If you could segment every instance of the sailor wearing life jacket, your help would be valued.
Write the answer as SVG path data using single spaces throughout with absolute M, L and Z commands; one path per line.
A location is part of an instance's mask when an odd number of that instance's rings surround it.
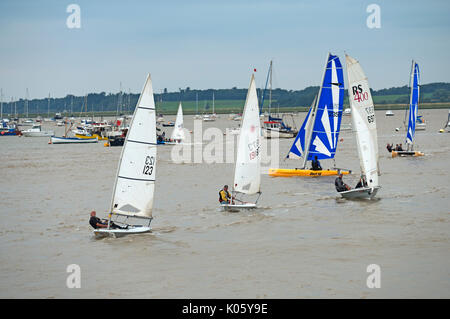
M 230 199 L 232 199 L 232 197 L 228 191 L 228 185 L 225 185 L 222 190 L 219 191 L 219 202 L 222 204 L 230 204 Z

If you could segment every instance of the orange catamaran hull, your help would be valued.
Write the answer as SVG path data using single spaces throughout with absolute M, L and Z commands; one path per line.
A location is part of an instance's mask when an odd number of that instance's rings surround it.
M 293 177 L 297 176 L 304 177 L 310 177 L 329 176 L 338 175 L 340 171 L 344 176 L 352 172 L 351 171 L 345 170 L 330 169 L 324 170 L 296 169 L 298 168 L 292 169 L 281 169 L 277 168 L 279 169 L 269 169 L 269 174 L 270 176 L 279 177 Z

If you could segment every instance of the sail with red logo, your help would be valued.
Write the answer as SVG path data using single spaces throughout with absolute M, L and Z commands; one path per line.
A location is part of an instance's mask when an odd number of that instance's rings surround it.
M 238 142 L 237 156 L 236 161 L 233 188 L 234 201 L 229 204 L 221 204 L 229 210 L 236 209 L 256 208 L 256 204 L 261 193 L 260 188 L 261 181 L 260 170 L 261 154 L 260 150 L 261 142 L 261 127 L 260 122 L 258 100 L 254 76 L 253 74 L 251 80 L 246 99 Z M 251 196 L 252 195 L 258 196 L 255 202 L 248 202 L 243 200 L 244 196 Z

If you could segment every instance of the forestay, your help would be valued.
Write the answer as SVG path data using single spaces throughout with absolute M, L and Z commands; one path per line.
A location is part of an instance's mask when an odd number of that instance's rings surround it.
M 171 138 L 173 140 L 184 140 L 185 136 L 184 137 L 183 117 L 182 105 L 180 101 L 178 109 L 175 123 Z
M 417 118 L 418 109 L 419 95 L 419 79 L 420 77 L 419 72 L 419 68 L 418 64 L 413 61 L 412 63 L 411 80 L 411 89 L 410 100 L 409 115 L 409 119 L 406 139 L 406 143 L 411 144 L 415 143 L 414 142 L 415 130 Z
M 152 215 L 154 192 L 156 161 L 156 131 L 155 108 L 151 78 L 149 74 L 135 109 L 125 141 L 122 151 L 118 169 L 116 179 L 111 206 L 111 212 L 115 214 L 144 217 L 150 218 Z
M 245 103 L 240 133 L 238 143 L 237 157 L 235 169 L 234 184 L 234 191 L 249 194 L 254 194 L 260 192 L 260 160 L 261 156 L 260 152 L 261 130 L 259 112 L 258 101 L 254 76 L 253 74 L 252 76 Z
M 346 60 L 348 79 L 348 90 L 351 109 L 353 127 L 356 132 L 357 147 L 360 160 L 361 172 L 366 178 L 368 187 L 374 187 L 379 186 L 378 175 L 379 175 L 378 156 L 378 150 L 376 124 L 375 113 L 369 85 L 368 81 L 358 61 L 346 54 Z

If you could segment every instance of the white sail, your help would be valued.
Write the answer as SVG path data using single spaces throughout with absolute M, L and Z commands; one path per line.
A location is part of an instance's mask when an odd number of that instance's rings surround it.
M 171 137 L 172 140 L 184 140 L 185 136 L 184 137 L 183 117 L 182 105 L 180 101 L 179 106 L 178 110 L 175 123 L 173 131 Z
M 258 101 L 254 76 L 253 74 L 246 98 L 238 143 L 237 157 L 235 169 L 234 184 L 234 189 L 235 191 L 247 194 L 254 194 L 260 192 L 260 157 L 261 159 L 260 150 L 261 132 L 259 112 Z
M 357 145 L 362 175 L 366 176 L 367 186 L 372 187 L 379 186 L 378 175 L 379 175 L 377 134 L 376 125 L 375 112 L 368 81 L 358 61 L 346 54 L 346 60 L 348 79 L 349 102 L 350 101 L 353 126 L 356 132 Z
M 156 161 L 156 133 L 155 106 L 151 78 L 149 74 L 135 109 L 121 154 L 113 195 L 111 206 L 111 212 L 117 214 L 150 218 L 152 215 L 154 192 Z

